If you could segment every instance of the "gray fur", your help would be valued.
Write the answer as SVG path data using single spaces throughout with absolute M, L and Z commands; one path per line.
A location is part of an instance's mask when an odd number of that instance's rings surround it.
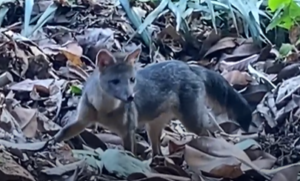
M 97 122 L 102 126 L 114 132 L 123 138 L 126 149 L 132 149 L 132 140 L 134 132 L 138 124 L 146 124 L 154 155 L 155 154 L 161 154 L 160 143 L 160 138 L 162 130 L 166 123 L 174 118 L 179 119 L 188 130 L 198 135 L 202 134 L 213 126 L 210 119 L 206 105 L 209 103 L 209 99 L 213 100 L 215 95 L 210 94 L 206 92 L 209 80 L 205 73 L 200 73 L 207 71 L 201 67 L 191 68 L 188 64 L 175 60 L 153 64 L 148 66 L 135 72 L 134 66 L 121 61 L 101 71 L 97 70 L 91 75 L 86 84 L 78 108 L 78 113 L 76 121 L 62 129 L 56 136 L 56 141 L 61 141 L 80 133 L 87 125 Z M 126 97 L 135 92 L 134 101 L 129 103 L 125 101 Z M 110 85 L 111 79 L 119 79 L 120 83 L 116 85 Z M 134 76 L 136 79 L 135 84 L 130 83 L 129 79 Z M 232 89 L 227 83 L 224 88 Z M 217 103 L 222 101 L 215 100 Z M 212 109 L 216 106 L 211 105 Z M 223 84 L 223 79 L 220 84 Z

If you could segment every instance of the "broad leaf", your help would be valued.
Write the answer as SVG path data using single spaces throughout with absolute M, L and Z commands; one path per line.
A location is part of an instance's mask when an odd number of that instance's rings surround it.
M 24 19 L 24 31 L 22 33 L 24 34 L 22 34 L 23 36 L 27 37 L 27 36 L 29 32 L 29 26 L 32 12 L 33 8 L 34 2 L 33 0 L 25 0 L 25 10 L 24 14 L 25 12 Z
M 288 4 L 293 0 L 268 0 L 268 6 L 271 10 L 272 12 L 276 11 L 276 9 L 283 5 Z
M 50 5 L 49 5 L 45 12 L 43 14 L 39 19 L 37 23 L 32 30 L 29 35 L 30 36 L 36 31 L 43 27 L 43 25 L 54 17 L 55 13 L 58 8 L 57 4 L 54 2 Z

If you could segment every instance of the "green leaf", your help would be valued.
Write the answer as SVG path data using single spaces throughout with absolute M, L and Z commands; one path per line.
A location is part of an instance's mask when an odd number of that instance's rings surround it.
M 266 31 L 267 32 L 273 29 L 277 26 L 278 26 L 281 20 L 279 17 L 278 19 L 276 19 L 270 22 L 271 23 L 267 26 Z
M 101 159 L 104 166 L 109 173 L 113 173 L 117 175 L 117 177 L 126 178 L 131 174 L 134 173 L 143 173 L 147 175 L 148 174 L 152 172 L 151 167 L 146 162 L 142 162 L 142 161 L 132 156 L 132 154 L 128 153 L 125 151 L 114 149 L 108 149 L 101 155 Z
M 193 8 L 189 8 L 183 13 L 182 17 L 183 15 L 183 18 L 185 18 L 189 16 L 193 13 L 194 9 Z
M 1 0 L 0 2 L 0 6 L 3 6 L 5 4 L 11 4 L 12 2 L 12 4 L 17 2 L 17 0 Z
M 293 47 L 293 45 L 287 43 L 283 43 L 280 48 L 279 51 L 280 55 L 284 56 L 288 55 L 288 53 L 292 51 Z
M 29 35 L 30 36 L 35 33 L 35 31 L 39 30 L 43 25 L 54 17 L 55 13 L 58 8 L 57 4 L 54 2 L 52 2 L 52 4 L 48 6 L 48 8 L 46 10 L 39 19 L 37 23 L 32 30 Z
M 294 25 L 294 22 L 292 21 L 282 21 L 284 22 L 280 22 L 278 25 L 278 26 L 288 30 Z
M 140 20 L 138 16 L 131 8 L 128 0 L 119 0 L 119 1 L 121 5 L 125 11 L 127 16 L 128 16 L 128 19 L 132 22 L 136 29 L 140 27 L 142 23 Z M 149 47 L 151 46 L 151 40 L 150 33 L 146 30 L 141 33 L 141 35 L 143 40 L 145 44 Z
M 170 1 L 169 1 L 168 5 L 169 9 L 173 12 L 176 18 L 176 31 L 179 31 L 180 29 L 182 17 L 180 10 L 175 6 L 175 4 Z
M 293 19 L 299 17 L 300 15 L 300 8 L 294 1 L 292 2 L 291 2 L 289 6 L 288 5 L 289 8 L 288 13 L 289 11 L 289 16 Z
M 289 15 L 288 9 L 284 8 L 286 7 L 280 6 L 282 7 L 278 8 L 274 14 L 274 15 L 270 23 L 267 27 L 266 30 L 267 32 L 272 29 L 276 27 L 277 26 L 287 29 L 291 26 L 287 26 L 290 25 L 294 22 L 293 21 Z M 285 10 L 282 12 L 280 11 Z M 287 25 L 284 25 L 285 24 Z
M 254 146 L 259 147 L 257 148 L 261 148 L 261 147 L 255 140 L 251 139 L 248 139 L 244 140 L 234 145 L 235 146 L 242 150 L 245 150 L 250 148 Z
M 249 37 L 248 29 L 253 38 L 255 39 L 257 38 L 261 38 L 262 41 L 269 41 L 264 34 L 260 26 L 259 9 L 260 4 L 261 6 L 261 1 L 255 0 L 248 1 L 246 0 L 229 0 L 232 6 L 240 12 L 240 17 L 245 21 L 243 21 L 245 32 L 247 37 Z
M 138 27 L 137 31 L 140 35 L 146 28 L 147 27 L 153 23 L 153 22 L 164 9 L 165 9 L 169 2 L 169 0 L 162 0 L 158 6 L 147 16 L 142 24 Z
M 192 9 L 192 12 L 201 12 L 199 11 L 206 13 L 210 13 L 210 12 L 207 8 L 207 6 L 202 6 L 202 5 L 191 2 L 188 2 L 187 6 L 188 6 L 188 10 L 186 11 L 190 11 L 189 9 Z
M 81 150 L 72 150 L 73 156 L 78 159 L 85 159 L 86 163 L 88 163 L 88 165 L 96 169 L 97 169 L 101 172 L 102 172 L 103 166 L 103 164 L 100 159 L 101 157 L 101 153 L 95 151 Z
M 0 26 L 1 26 L 5 17 L 7 12 L 8 12 L 9 8 L 7 6 L 3 6 L 2 8 L 1 6 L 0 13 Z
M 71 88 L 71 92 L 74 94 L 80 94 L 78 95 L 82 94 L 82 92 L 81 88 L 77 87 L 79 86 L 72 85 Z
M 183 14 L 185 11 L 187 7 L 187 0 L 180 0 L 179 3 L 178 9 L 179 9 L 181 14 Z
M 25 12 L 24 19 L 24 27 L 23 36 L 27 37 L 27 36 L 29 32 L 29 28 L 30 20 L 33 8 L 34 2 L 34 0 L 25 0 L 25 10 L 24 14 Z
M 232 7 L 229 0 L 226 0 L 228 6 L 230 10 L 231 15 L 233 19 L 234 26 L 235 26 L 237 34 L 239 32 L 238 27 L 237 21 Z
M 211 0 L 205 0 L 205 2 L 206 2 L 211 13 L 213 27 L 214 27 L 215 32 L 217 32 L 216 21 L 215 11 L 212 3 Z
M 275 10 L 281 6 L 288 5 L 286 4 L 292 3 L 290 2 L 294 0 L 268 0 L 268 6 L 271 10 L 272 12 L 277 11 Z

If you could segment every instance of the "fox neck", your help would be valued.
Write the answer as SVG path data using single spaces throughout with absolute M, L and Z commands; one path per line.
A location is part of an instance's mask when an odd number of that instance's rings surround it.
M 101 92 L 102 92 L 101 97 L 101 104 L 100 111 L 105 113 L 109 113 L 115 110 L 120 107 L 121 103 L 121 101 L 112 96 L 102 89 Z
M 94 107 L 98 112 L 102 112 L 104 114 L 109 113 L 120 107 L 121 103 L 122 102 L 118 99 L 117 99 L 104 90 L 101 86 L 100 80 L 98 77 L 102 75 L 101 74 L 99 70 L 95 70 L 95 76 L 98 78 L 93 80 L 97 81 L 95 83 L 96 87 L 95 91 L 96 91 L 98 95 L 95 99 L 95 97 L 91 97 L 88 95 L 86 96 L 90 97 L 90 102 L 92 102 L 92 103 Z

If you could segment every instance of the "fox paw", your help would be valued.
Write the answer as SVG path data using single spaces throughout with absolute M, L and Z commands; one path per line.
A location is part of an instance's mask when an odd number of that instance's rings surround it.
M 44 146 L 39 150 L 42 151 L 46 149 L 52 149 L 52 148 L 56 143 L 55 139 L 53 138 L 50 139 L 46 141 Z

